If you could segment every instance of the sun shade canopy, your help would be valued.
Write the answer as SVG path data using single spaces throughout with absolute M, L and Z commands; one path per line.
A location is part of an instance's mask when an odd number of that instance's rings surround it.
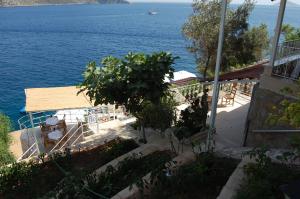
M 25 89 L 26 100 L 26 104 L 25 108 L 26 112 L 52 111 L 57 110 L 69 109 L 73 109 L 88 108 L 93 107 L 93 103 L 89 99 L 84 93 L 77 94 L 80 89 L 75 86 L 69 86 L 67 87 L 62 87 L 40 88 L 33 88 Z

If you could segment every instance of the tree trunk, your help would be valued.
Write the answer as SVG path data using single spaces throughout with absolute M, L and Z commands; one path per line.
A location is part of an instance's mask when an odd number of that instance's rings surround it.
M 210 57 L 212 56 L 209 55 L 206 61 L 205 66 L 203 73 L 203 80 L 205 81 L 206 80 L 207 72 L 210 60 Z
M 140 128 L 142 136 L 142 139 L 140 141 L 145 144 L 147 143 L 146 135 L 144 126 L 145 125 L 141 124 Z

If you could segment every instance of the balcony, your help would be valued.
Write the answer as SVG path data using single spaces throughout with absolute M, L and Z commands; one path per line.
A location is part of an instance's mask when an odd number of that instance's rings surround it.
M 275 62 L 272 71 L 272 75 L 287 79 L 296 80 L 300 79 L 299 78 L 300 72 L 300 40 L 295 40 L 293 41 L 284 42 L 278 46 L 277 51 Z

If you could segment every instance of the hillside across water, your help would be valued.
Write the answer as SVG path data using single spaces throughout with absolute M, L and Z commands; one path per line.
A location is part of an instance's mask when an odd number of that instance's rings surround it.
M 125 3 L 129 3 L 128 1 L 124 0 L 0 0 L 0 6 L 4 7 L 17 6 L 27 6 L 42 5 L 46 5 L 67 4 L 104 4 Z

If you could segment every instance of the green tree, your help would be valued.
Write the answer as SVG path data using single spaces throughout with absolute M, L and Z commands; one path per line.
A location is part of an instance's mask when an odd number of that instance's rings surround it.
M 14 157 L 13 156 L 9 150 L 10 139 L 9 132 L 11 132 L 12 128 L 11 122 L 10 121 L 8 117 L 3 114 L 0 113 L 0 166 L 10 163 L 14 161 Z
M 145 102 L 144 105 L 143 109 L 140 114 L 142 119 L 143 119 L 142 123 L 145 124 L 145 127 L 150 127 L 159 131 L 162 132 L 171 127 L 174 122 L 175 122 L 176 118 L 175 112 L 175 108 L 177 104 L 171 96 L 167 96 L 169 97 L 165 97 L 161 98 L 161 100 L 159 104 L 154 104 L 150 102 Z
M 221 70 L 222 72 L 229 71 L 232 67 L 236 67 L 256 61 L 260 60 L 263 56 L 263 52 L 268 48 L 269 44 L 268 32 L 265 24 L 258 27 L 249 28 L 248 18 L 254 6 L 254 2 L 251 0 L 247 0 L 235 9 L 231 8 L 228 8 L 226 19 L 225 30 L 224 45 L 222 57 L 222 63 Z M 216 59 L 216 53 L 218 42 L 218 37 L 220 21 L 221 5 L 221 1 L 215 0 L 195 0 L 193 4 L 193 13 L 184 25 L 182 29 L 183 34 L 190 43 L 188 47 L 188 51 L 194 54 L 198 67 L 204 78 L 213 72 L 214 70 Z M 261 37 L 255 37 L 255 35 L 259 35 Z
M 300 28 L 296 28 L 289 24 L 284 24 L 282 27 L 282 33 L 284 37 L 285 41 L 300 40 Z
M 282 95 L 291 96 L 292 96 L 296 99 L 290 99 L 286 98 L 282 100 L 279 104 L 273 105 L 272 110 L 270 110 L 269 117 L 268 115 L 267 122 L 271 125 L 280 125 L 289 126 L 297 128 L 300 128 L 300 94 L 298 91 L 300 88 L 300 80 L 299 82 L 298 80 L 296 89 L 293 89 L 289 87 L 284 87 L 281 91 Z
M 132 113 L 142 123 L 140 123 L 143 134 L 143 139 L 146 143 L 146 138 L 144 130 L 143 118 L 141 113 L 143 110 L 145 101 L 156 105 L 160 103 L 161 98 L 167 95 L 167 91 L 170 83 L 164 82 L 165 75 L 167 75 L 172 78 L 174 70 L 173 65 L 175 58 L 171 54 L 163 52 L 159 53 L 154 53 L 150 55 L 146 55 L 142 53 L 130 53 L 122 59 L 120 59 L 110 56 L 103 59 L 99 68 L 95 62 L 89 63 L 84 74 L 84 80 L 81 85 L 81 92 L 86 91 L 90 99 L 94 101 L 94 105 L 105 104 L 111 104 L 124 105 L 128 111 Z

